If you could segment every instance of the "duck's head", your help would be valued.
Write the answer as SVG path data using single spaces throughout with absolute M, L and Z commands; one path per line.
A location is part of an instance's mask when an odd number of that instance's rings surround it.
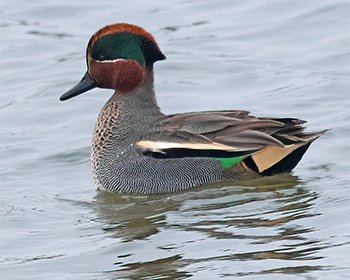
M 106 26 L 95 33 L 91 38 L 88 44 L 86 53 L 87 71 L 80 82 L 70 90 L 61 96 L 59 100 L 63 101 L 78 95 L 95 87 L 114 89 L 117 94 L 123 94 L 131 92 L 139 86 L 143 80 L 148 70 L 152 69 L 154 62 L 165 59 L 165 57 L 159 48 L 153 36 L 142 28 L 134 25 L 122 23 L 115 24 Z

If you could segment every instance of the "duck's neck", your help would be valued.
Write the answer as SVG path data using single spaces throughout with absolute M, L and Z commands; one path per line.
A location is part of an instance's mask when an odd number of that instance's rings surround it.
M 153 68 L 147 68 L 146 71 L 145 77 L 141 84 L 137 88 L 131 92 L 126 94 L 118 94 L 117 92 L 113 95 L 111 99 L 115 99 L 125 103 L 129 103 L 129 101 L 131 105 L 136 105 L 139 107 L 151 108 L 151 111 L 155 111 L 159 112 L 160 110 L 157 104 L 154 88 L 154 77 Z
M 149 126 L 152 123 L 163 116 L 157 104 L 154 89 L 154 84 L 153 69 L 147 69 L 146 75 L 142 83 L 133 92 L 121 95 L 116 93 L 111 97 L 101 110 L 96 123 L 93 137 L 92 150 L 92 158 L 96 157 L 103 152 L 107 152 L 113 150 L 113 153 L 123 152 L 129 146 L 137 141 L 142 134 Z

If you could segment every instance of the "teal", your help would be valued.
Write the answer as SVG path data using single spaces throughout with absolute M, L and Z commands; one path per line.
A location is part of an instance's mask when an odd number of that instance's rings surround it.
M 106 26 L 95 33 L 89 41 L 86 54 L 87 71 L 79 83 L 60 97 L 62 101 L 70 99 L 96 87 L 113 89 L 114 93 L 102 108 L 95 125 L 92 142 L 91 160 L 94 180 L 100 191 L 152 194 L 169 193 L 190 190 L 204 184 L 227 180 L 233 181 L 250 180 L 261 177 L 290 172 L 296 166 L 312 143 L 326 131 L 312 132 L 305 132 L 304 121 L 296 118 L 261 118 L 252 116 L 248 111 L 238 110 L 193 112 L 170 115 L 164 114 L 158 106 L 154 89 L 154 63 L 166 59 L 152 35 L 139 26 L 123 23 L 119 23 Z M 237 94 L 226 96 L 231 99 Z

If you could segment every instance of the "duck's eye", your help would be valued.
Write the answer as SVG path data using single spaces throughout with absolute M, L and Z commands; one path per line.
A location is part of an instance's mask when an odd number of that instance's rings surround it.
M 104 61 L 105 60 L 105 56 L 101 54 L 100 53 L 99 60 L 100 61 Z

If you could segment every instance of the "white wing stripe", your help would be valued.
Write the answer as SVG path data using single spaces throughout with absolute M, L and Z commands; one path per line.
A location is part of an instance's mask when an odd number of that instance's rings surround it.
M 237 148 L 230 146 L 229 146 L 215 142 L 209 143 L 180 143 L 164 142 L 144 141 L 140 141 L 135 144 L 145 151 L 148 151 L 164 153 L 163 150 L 170 149 L 184 149 L 205 150 L 214 150 L 231 151 L 235 151 Z

